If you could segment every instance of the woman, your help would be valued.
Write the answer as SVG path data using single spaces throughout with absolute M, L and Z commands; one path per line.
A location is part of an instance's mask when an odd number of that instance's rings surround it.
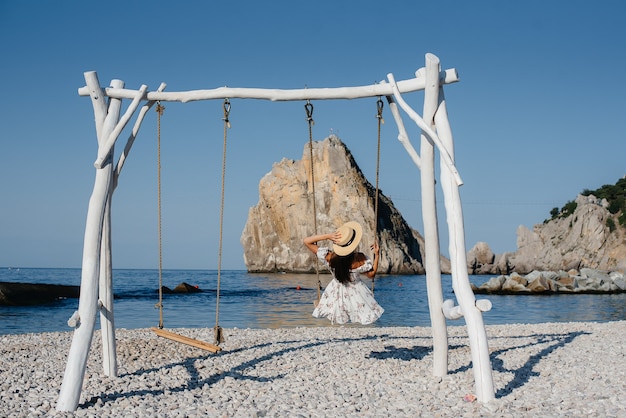
M 326 288 L 312 315 L 317 318 L 327 317 L 332 323 L 344 324 L 350 321 L 363 324 L 371 324 L 381 316 L 384 310 L 376 301 L 371 291 L 360 279 L 360 274 L 364 273 L 372 280 L 375 276 L 379 261 L 379 248 L 376 242 L 370 247 L 373 251 L 373 262 L 362 253 L 355 251 L 360 242 L 362 235 L 361 225 L 356 222 L 347 222 L 333 233 L 310 236 L 302 240 L 308 249 L 313 253 L 329 268 L 333 278 Z M 318 246 L 317 242 L 322 240 L 331 240 L 333 244 L 332 249 Z

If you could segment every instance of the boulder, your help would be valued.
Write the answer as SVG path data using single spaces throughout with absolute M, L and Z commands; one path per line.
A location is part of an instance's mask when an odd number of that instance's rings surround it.
M 474 246 L 469 252 L 468 260 L 474 260 L 478 263 L 483 264 L 493 264 L 495 256 L 489 246 L 486 242 L 477 242 Z
M 80 293 L 80 287 L 68 285 L 50 284 L 24 283 L 10 282 L 0 282 L 0 306 L 21 306 L 43 304 L 52 302 L 66 298 L 78 298 Z
M 198 286 L 191 285 L 185 282 L 181 283 L 175 287 L 174 292 L 175 293 L 196 293 L 201 292 L 201 291 Z
M 610 277 L 608 273 L 603 271 L 600 271 L 588 268 L 584 268 L 580 269 L 580 276 L 591 279 L 598 282 L 605 282 L 610 281 Z
M 501 291 L 504 283 L 505 283 L 507 279 L 504 275 L 492 278 L 488 281 L 479 286 L 477 290 L 482 293 L 496 293 Z
M 549 279 L 540 274 L 530 281 L 529 282 L 526 288 L 533 293 L 542 293 L 556 291 L 558 286 L 552 284 L 552 280 Z
M 174 289 L 171 289 L 165 286 L 162 286 L 162 291 L 164 294 L 185 293 L 198 293 L 203 291 L 197 286 L 191 285 L 185 282 L 181 282 L 181 283 L 177 285 Z
M 501 288 L 501 291 L 507 293 L 512 292 L 527 292 L 528 290 L 526 287 L 526 280 L 521 281 L 514 278 L 506 278 L 506 279 Z
M 577 287 L 577 282 L 574 277 L 566 276 L 568 277 L 561 277 L 556 281 L 557 287 L 557 291 L 561 291 L 565 292 L 570 291 L 574 291 Z
M 618 290 L 622 291 L 626 291 L 626 281 L 623 274 L 619 272 L 611 272 L 609 276 Z
M 490 266 L 488 270 L 491 271 L 495 259 L 495 255 L 487 243 L 483 242 L 477 242 L 472 249 L 468 252 L 467 257 L 467 265 L 470 270 L 471 274 L 481 274 L 484 266 Z
M 495 258 L 494 271 L 486 274 L 503 274 L 507 275 L 514 271 L 515 266 L 511 262 L 510 258 L 514 253 L 510 252 L 506 252 L 501 254 Z

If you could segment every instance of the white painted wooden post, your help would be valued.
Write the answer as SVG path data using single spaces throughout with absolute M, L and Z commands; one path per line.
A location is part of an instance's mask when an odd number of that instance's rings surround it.
M 478 400 L 484 403 L 495 399 L 491 364 L 489 354 L 486 331 L 481 312 L 476 305 L 476 300 L 469 281 L 467 266 L 463 214 L 458 184 L 453 178 L 448 168 L 442 161 L 441 168 L 441 180 L 444 197 L 449 234 L 449 248 L 453 277 L 453 288 L 466 322 L 470 346 L 475 382 L 475 390 Z M 450 156 L 454 159 L 454 145 L 451 129 L 448 118 L 443 88 L 441 88 L 439 96 L 440 103 L 435 116 L 435 122 L 441 142 L 448 151 Z
M 433 338 L 433 375 L 438 376 L 445 376 L 448 371 L 448 345 L 446 320 L 442 310 L 443 298 L 441 279 L 440 248 L 436 202 L 436 189 L 434 160 L 434 144 L 423 131 L 420 146 L 422 162 L 421 178 L 422 196 L 422 210 L 426 256 L 425 266 L 427 281 L 427 291 Z M 423 120 L 434 129 L 434 116 L 438 106 L 439 84 L 439 58 L 427 53 L 425 71 L 419 71 L 416 76 L 425 77 Z
M 111 153 L 107 160 L 96 171 L 94 188 L 89 202 L 85 232 L 83 254 L 80 294 L 78 313 L 78 323 L 75 329 L 57 405 L 57 411 L 74 411 L 78 405 L 90 347 L 93 337 L 98 307 L 98 300 L 101 247 L 106 204 L 110 197 L 111 185 L 113 174 L 113 159 Z M 101 88 L 95 72 L 85 73 L 85 78 L 92 100 L 96 122 L 96 126 L 99 149 L 115 127 L 119 118 L 121 106 L 121 99 L 111 99 L 107 110 L 105 95 Z M 114 88 L 123 88 L 123 82 L 114 79 L 111 84 Z
M 103 361 L 103 368 L 104 374 L 110 377 L 117 377 L 116 343 L 114 317 L 114 301 L 112 269 L 111 224 L 112 197 L 114 189 L 114 182 L 111 182 L 103 222 L 103 230 L 101 242 L 101 251 L 99 283 L 99 297 L 100 319 Z
M 453 281 L 453 287 L 461 306 L 455 309 L 453 302 L 447 301 L 441 306 L 442 312 L 447 313 L 449 318 L 458 318 L 461 313 L 465 316 L 470 344 L 475 382 L 476 394 L 480 402 L 489 402 L 495 398 L 486 334 L 481 312 L 490 309 L 491 303 L 477 303 L 470 285 L 466 265 L 465 243 L 463 219 L 459 190 L 459 186 L 463 184 L 454 162 L 453 141 L 445 104 L 445 100 L 442 87 L 439 94 L 439 105 L 434 120 L 437 132 L 416 113 L 402 98 L 397 84 L 394 79 L 393 74 L 388 74 L 388 79 L 392 85 L 394 97 L 400 106 L 416 123 L 440 151 L 441 181 L 444 194 L 447 220 L 450 238 L 450 253 L 452 265 Z M 427 62 L 438 62 L 436 56 L 427 56 Z M 422 173 L 425 165 L 424 155 L 421 155 Z

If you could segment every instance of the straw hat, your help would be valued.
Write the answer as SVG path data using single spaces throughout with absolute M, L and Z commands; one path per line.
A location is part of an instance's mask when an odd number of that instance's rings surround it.
M 338 230 L 341 234 L 341 238 L 338 242 L 333 244 L 333 252 L 340 256 L 346 256 L 352 253 L 358 246 L 362 237 L 362 228 L 360 224 L 354 221 L 350 221 L 343 224 Z

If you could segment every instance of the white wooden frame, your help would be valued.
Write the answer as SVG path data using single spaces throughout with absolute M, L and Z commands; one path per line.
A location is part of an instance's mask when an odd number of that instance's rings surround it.
M 125 90 L 122 80 L 113 80 L 110 86 L 102 90 L 96 72 L 85 72 L 86 86 L 78 89 L 79 96 L 90 96 L 94 110 L 98 147 L 94 188 L 89 201 L 84 240 L 79 307 L 67 323 L 75 328 L 57 406 L 58 411 L 74 411 L 78 406 L 97 315 L 100 311 L 104 374 L 117 377 L 117 367 L 113 305 L 111 247 L 111 199 L 123 167 L 147 111 L 158 101 L 185 102 L 203 100 L 243 98 L 285 101 L 351 99 L 386 96 L 399 131 L 398 138 L 421 173 L 422 205 L 425 241 L 425 263 L 429 305 L 433 336 L 434 376 L 447 375 L 448 361 L 448 347 L 446 319 L 466 318 L 475 382 L 475 391 L 479 401 L 487 402 L 495 398 L 486 332 L 481 313 L 492 308 L 488 300 L 477 301 L 471 289 L 467 272 L 463 216 L 459 191 L 462 181 L 454 163 L 454 145 L 443 92 L 443 85 L 459 81 L 456 69 L 441 71 L 438 57 L 430 53 L 425 56 L 426 66 L 417 71 L 414 79 L 396 81 L 391 73 L 381 83 L 369 86 L 286 90 L 224 87 L 215 89 L 180 92 L 164 92 L 165 83 L 151 93 L 144 84 L 137 90 Z M 435 199 L 435 148 L 440 152 L 440 178 L 443 191 L 448 225 L 453 286 L 459 305 L 450 300 L 444 302 L 441 283 L 440 250 Z M 421 128 L 420 155 L 415 151 L 404 125 L 398 106 Z M 121 133 L 135 113 L 140 109 L 124 149 L 114 167 L 114 147 Z M 402 99 L 402 94 L 424 90 L 423 119 Z M 132 100 L 125 112 L 121 115 L 122 99 Z

